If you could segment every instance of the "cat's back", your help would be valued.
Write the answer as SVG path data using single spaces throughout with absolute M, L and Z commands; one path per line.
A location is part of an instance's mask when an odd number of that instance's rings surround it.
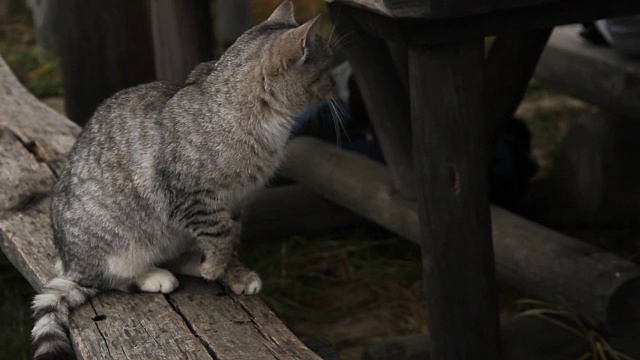
M 150 166 L 154 152 L 161 140 L 160 128 L 162 123 L 161 114 L 167 102 L 182 87 L 166 82 L 154 82 L 122 90 L 101 104 L 80 134 L 76 143 L 70 153 L 67 165 L 59 180 L 55 193 L 62 196 L 76 192 L 90 183 L 98 181 L 103 184 L 99 187 L 105 190 L 116 186 L 128 186 L 134 179 L 136 171 L 140 171 L 142 166 Z

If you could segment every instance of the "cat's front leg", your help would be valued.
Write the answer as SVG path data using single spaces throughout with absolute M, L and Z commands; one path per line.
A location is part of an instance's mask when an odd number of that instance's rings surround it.
M 199 201 L 193 201 L 192 205 L 187 205 L 183 213 L 177 215 L 176 221 L 192 234 L 201 252 L 200 259 L 193 259 L 193 253 L 173 265 L 183 268 L 179 272 L 193 274 L 196 268 L 194 261 L 198 261 L 197 269 L 203 278 L 214 281 L 221 277 L 231 259 L 234 245 L 239 240 L 240 232 L 240 224 L 233 220 L 231 212 L 223 208 L 216 208 Z

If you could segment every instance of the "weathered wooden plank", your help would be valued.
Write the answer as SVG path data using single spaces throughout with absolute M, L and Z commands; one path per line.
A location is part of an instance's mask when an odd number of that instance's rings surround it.
M 602 107 L 612 113 L 633 118 L 640 119 L 640 74 L 640 64 L 635 60 L 623 57 L 609 48 L 591 44 L 580 38 L 578 34 L 580 29 L 579 25 L 573 25 L 560 27 L 555 29 L 541 57 L 534 76 L 545 86 L 559 92 L 564 93 Z
M 45 163 L 37 161 L 33 154 L 29 152 L 18 138 L 9 128 L 5 128 L 0 125 L 0 213 L 7 210 L 20 208 L 25 206 L 40 194 L 47 194 L 55 183 L 56 179 L 51 172 Z M 30 181 L 24 182 L 25 178 L 30 178 Z
M 506 283 L 535 296 L 555 302 L 567 303 L 578 312 L 598 325 L 625 323 L 633 320 L 638 300 L 631 295 L 640 293 L 640 268 L 631 262 L 620 258 L 606 251 L 587 244 L 527 220 L 498 207 L 491 206 L 494 248 L 498 277 Z M 318 192 L 329 199 L 350 209 L 359 214 L 416 243 L 420 242 L 420 231 L 415 202 L 410 202 L 394 195 L 387 170 L 382 166 L 360 155 L 338 149 L 330 144 L 311 138 L 297 138 L 292 141 L 288 150 L 289 155 L 283 169 L 288 176 Z
M 77 353 L 81 355 L 81 359 L 166 359 L 212 359 L 213 357 L 188 327 L 179 313 L 175 311 L 162 294 L 126 294 L 110 292 L 99 295 L 89 303 L 74 311 L 71 317 L 71 333 Z M 206 288 L 213 284 L 200 284 Z M 200 309 L 201 312 L 209 312 L 209 309 Z
M 190 320 L 190 325 L 209 349 L 213 349 L 217 359 L 321 359 L 307 348 L 281 323 L 273 312 L 266 307 L 262 301 L 255 297 L 239 297 L 227 294 L 219 287 L 204 284 L 204 280 L 193 278 L 182 278 L 181 290 L 168 296 L 170 301 L 177 311 Z M 211 309 L 206 312 L 202 309 Z
M 472 42 L 440 47 L 410 47 L 409 52 L 409 71 L 414 152 L 417 176 L 418 202 L 425 283 L 433 357 L 438 360 L 473 359 L 500 360 L 502 356 L 499 334 L 497 291 L 489 209 L 488 182 L 488 136 L 484 117 L 483 84 L 484 40 L 480 38 Z
M 52 241 L 52 232 L 49 211 L 50 200 L 47 198 L 19 212 L 0 212 L 0 247 L 7 257 L 36 290 L 42 289 L 43 284 L 55 276 L 53 265 L 57 256 Z
M 0 128 L 7 128 L 21 140 L 37 158 L 46 162 L 56 170 L 60 169 L 66 155 L 75 142 L 75 138 L 80 131 L 79 127 L 38 100 L 21 85 L 8 67 L 4 60 L 0 56 Z

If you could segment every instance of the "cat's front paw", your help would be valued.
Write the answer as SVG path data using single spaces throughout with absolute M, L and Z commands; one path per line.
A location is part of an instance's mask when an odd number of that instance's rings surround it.
M 224 266 L 216 261 L 209 260 L 204 258 L 200 265 L 200 272 L 203 278 L 212 281 L 219 279 L 222 275 L 224 271 Z
M 159 292 L 167 294 L 171 292 L 179 286 L 179 283 L 176 277 L 170 272 L 164 269 L 154 268 L 143 274 L 136 279 L 136 283 L 141 291 L 148 292 Z
M 254 295 L 260 293 L 262 286 L 262 282 L 258 274 L 245 268 L 235 268 L 237 269 L 228 270 L 223 276 L 223 280 L 233 293 L 237 294 Z

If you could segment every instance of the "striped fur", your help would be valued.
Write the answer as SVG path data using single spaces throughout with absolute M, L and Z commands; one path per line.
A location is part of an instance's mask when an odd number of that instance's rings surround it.
M 36 296 L 33 302 L 33 307 L 35 324 L 32 331 L 32 335 L 34 350 L 34 360 L 60 360 L 75 359 L 74 353 L 68 337 L 69 315 L 70 310 L 75 308 L 84 303 L 91 297 L 96 294 L 96 290 L 82 287 L 72 281 L 61 278 L 55 278 L 46 285 L 44 292 Z

